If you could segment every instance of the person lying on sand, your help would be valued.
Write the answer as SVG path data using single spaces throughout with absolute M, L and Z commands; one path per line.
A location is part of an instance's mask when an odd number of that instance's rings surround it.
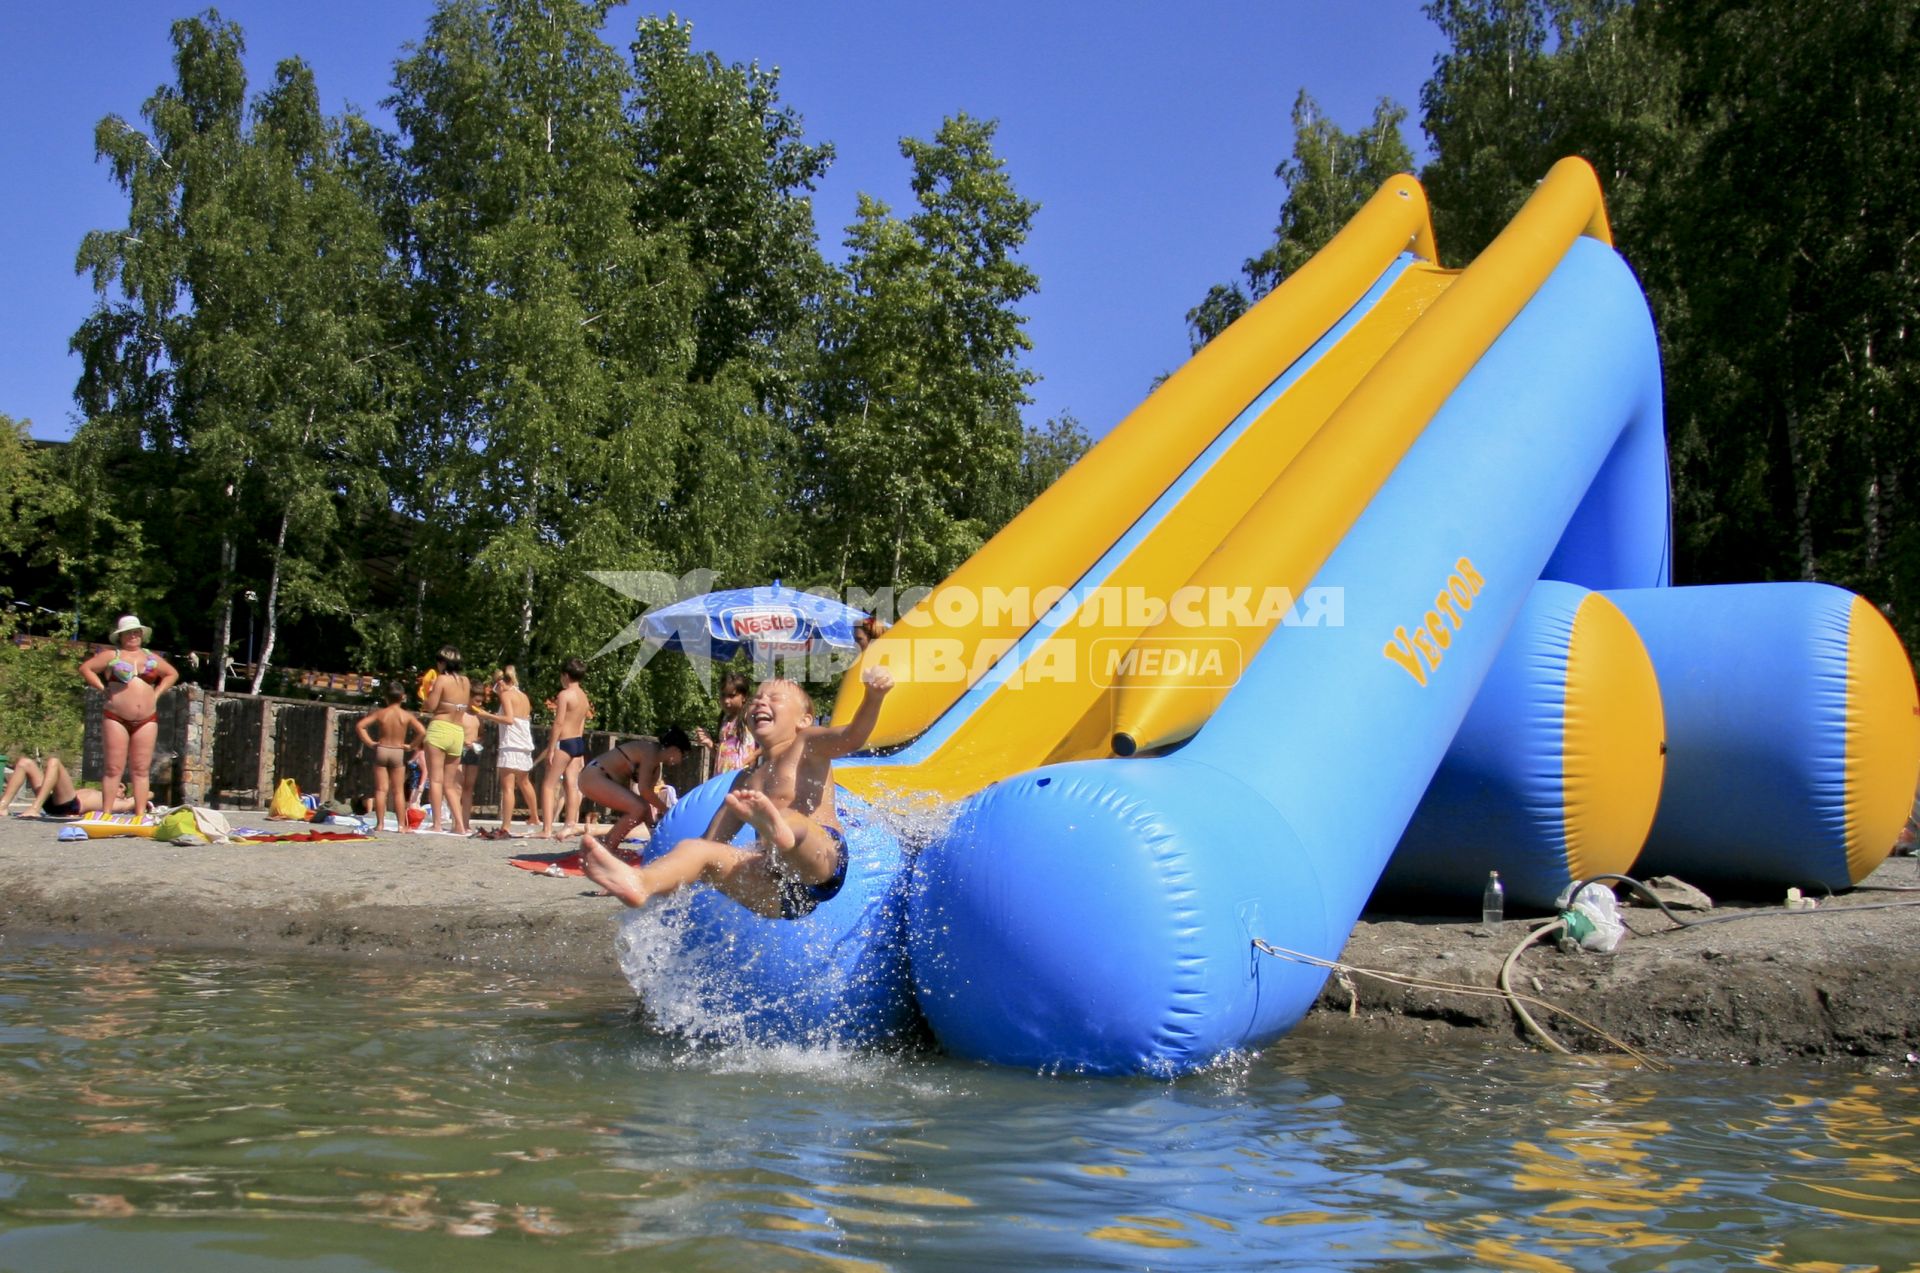
M 25 818 L 45 817 L 68 818 L 100 813 L 104 803 L 102 791 L 75 787 L 67 769 L 57 756 L 48 756 L 43 766 L 30 758 L 21 757 L 13 763 L 0 796 L 0 811 L 9 808 L 23 783 L 29 785 L 35 796 L 30 808 L 14 816 Z M 115 801 L 113 813 L 134 812 L 135 803 L 132 797 L 123 797 Z
M 882 701 L 893 686 L 892 673 L 879 666 L 864 673 L 865 696 L 853 718 L 841 727 L 816 724 L 810 696 L 794 681 L 772 680 L 763 683 L 745 716 L 759 749 L 752 766 L 739 772 L 703 838 L 684 839 L 656 860 L 638 868 L 626 864 L 590 835 L 582 840 L 583 867 L 588 877 L 632 908 L 696 882 L 706 882 L 753 912 L 769 918 L 798 919 L 837 894 L 845 881 L 848 864 L 846 840 L 835 811 L 831 761 L 863 746 L 876 724 Z M 730 841 L 748 824 L 757 832 L 753 848 L 736 848 Z

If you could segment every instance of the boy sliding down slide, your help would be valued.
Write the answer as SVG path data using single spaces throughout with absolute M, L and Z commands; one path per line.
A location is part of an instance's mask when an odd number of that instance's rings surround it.
M 876 725 L 882 699 L 893 686 L 893 676 L 882 666 L 864 673 L 865 696 L 852 720 L 840 727 L 816 725 L 810 697 L 792 681 L 772 680 L 762 684 L 745 717 L 759 749 L 753 765 L 739 772 L 703 838 L 684 839 L 659 858 L 639 868 L 628 866 L 590 835 L 581 841 L 586 876 L 633 908 L 696 882 L 706 882 L 759 916 L 797 920 L 837 894 L 845 880 L 848 863 L 845 837 L 835 813 L 831 761 L 862 747 Z M 754 827 L 759 843 L 752 849 L 734 847 L 730 842 L 747 824 Z

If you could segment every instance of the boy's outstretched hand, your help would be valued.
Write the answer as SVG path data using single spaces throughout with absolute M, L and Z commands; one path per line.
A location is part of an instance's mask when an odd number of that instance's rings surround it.
M 885 666 L 875 665 L 866 669 L 862 676 L 862 681 L 871 697 L 878 698 L 883 696 L 894 687 L 895 682 L 892 674 Z

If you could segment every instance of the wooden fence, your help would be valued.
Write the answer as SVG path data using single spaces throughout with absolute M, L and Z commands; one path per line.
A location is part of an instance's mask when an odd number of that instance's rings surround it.
M 292 777 L 304 794 L 319 794 L 323 800 L 347 802 L 373 792 L 372 755 L 355 734 L 354 723 L 371 708 L 235 693 L 214 693 L 189 684 L 162 696 L 159 706 L 159 731 L 151 774 L 154 798 L 162 803 L 264 809 L 280 779 Z M 484 750 L 473 799 L 474 812 L 498 813 L 500 785 L 497 763 L 497 725 L 482 721 L 480 742 Z M 98 781 L 104 772 L 100 690 L 87 690 L 82 780 Z M 713 755 L 698 747 L 664 776 L 683 792 L 712 774 Z M 636 735 L 591 730 L 586 735 L 590 757 Z

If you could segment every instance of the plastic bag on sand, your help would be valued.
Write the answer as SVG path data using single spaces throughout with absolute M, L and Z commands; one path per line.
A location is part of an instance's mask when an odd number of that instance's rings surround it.
M 1620 919 L 1617 900 L 1610 888 L 1598 883 L 1591 883 L 1580 889 L 1574 896 L 1569 906 L 1559 913 L 1568 934 L 1583 949 L 1605 953 L 1614 951 L 1624 932 L 1624 926 Z

